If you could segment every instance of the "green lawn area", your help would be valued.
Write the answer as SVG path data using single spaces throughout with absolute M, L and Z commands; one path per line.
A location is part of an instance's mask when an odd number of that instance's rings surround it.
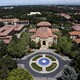
M 46 57 L 47 57 L 53 61 L 57 61 L 56 60 L 53 56 L 49 55 L 46 55 Z
M 57 64 L 56 63 L 52 63 L 52 65 L 46 68 L 46 71 L 50 71 L 56 68 Z
M 42 68 L 37 65 L 36 63 L 33 63 L 31 64 L 34 69 L 38 71 L 42 71 Z

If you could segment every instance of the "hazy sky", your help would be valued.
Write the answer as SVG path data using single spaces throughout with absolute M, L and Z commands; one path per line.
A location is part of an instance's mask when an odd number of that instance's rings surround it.
M 29 5 L 42 4 L 76 4 L 80 5 L 80 0 L 0 0 L 0 6 L 5 5 Z

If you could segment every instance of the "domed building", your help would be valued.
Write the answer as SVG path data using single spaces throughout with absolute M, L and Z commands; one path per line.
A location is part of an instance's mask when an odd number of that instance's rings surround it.
M 37 28 L 36 29 L 32 29 L 28 31 L 31 32 L 35 32 L 34 35 L 31 36 L 31 40 L 37 43 L 40 42 L 41 43 L 41 47 L 44 46 L 47 48 L 52 45 L 53 41 L 55 43 L 57 43 L 58 36 L 53 33 L 53 31 L 55 31 L 57 29 L 53 30 L 52 27 L 51 23 L 47 22 L 40 22 L 37 24 Z

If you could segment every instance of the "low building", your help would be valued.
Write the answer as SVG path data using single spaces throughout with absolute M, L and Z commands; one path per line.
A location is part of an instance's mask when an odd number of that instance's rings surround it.
M 35 14 L 41 15 L 41 13 L 39 12 L 31 12 L 28 14 L 26 14 L 31 16 L 32 15 L 37 15 Z
M 7 25 L 0 28 L 0 39 L 2 40 L 7 44 L 9 44 L 11 40 L 13 35 L 15 34 L 17 37 L 18 38 L 20 38 L 21 33 L 25 31 L 27 29 L 23 26 L 25 25 Z
M 16 22 L 16 24 L 20 24 L 29 25 L 29 20 L 20 20 Z
M 6 25 L 10 24 L 14 24 L 20 19 L 14 18 L 10 19 L 12 18 L 8 19 L 4 19 L 0 18 L 0 22 L 1 21 Z
M 72 41 L 74 41 L 79 44 L 80 42 L 80 24 L 75 24 L 77 25 L 72 26 L 73 31 L 69 32 L 70 38 L 74 40 Z
M 71 16 L 68 14 L 62 13 L 60 13 L 56 15 L 59 15 L 67 19 L 67 20 L 71 19 Z
M 47 48 L 52 45 L 53 41 L 55 43 L 57 43 L 58 36 L 54 34 L 52 30 L 51 23 L 47 22 L 40 22 L 37 24 L 37 28 L 32 30 L 32 29 L 28 31 L 31 32 L 35 32 L 35 34 L 31 36 L 31 40 L 37 43 L 40 42 L 41 44 L 41 46 L 46 46 Z
M 20 20 L 16 18 L 11 18 L 13 19 L 9 18 L 11 19 L 4 19 L 0 18 L 1 23 L 2 22 L 6 25 L 12 24 L 13 25 L 21 24 L 25 25 L 29 25 L 29 20 Z

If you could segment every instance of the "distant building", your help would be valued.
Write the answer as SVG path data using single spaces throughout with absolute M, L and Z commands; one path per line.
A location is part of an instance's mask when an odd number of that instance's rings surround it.
M 72 38 L 73 40 L 74 41 L 78 44 L 80 44 L 80 24 L 76 24 L 75 26 L 72 26 L 73 31 L 69 32 L 71 40 Z
M 20 38 L 21 33 L 25 31 L 27 29 L 23 26 L 25 25 L 7 25 L 0 28 L 0 39 L 2 40 L 7 44 L 9 44 L 12 38 L 13 34 L 14 34 L 18 37 L 16 38 Z
M 13 25 L 21 24 L 25 25 L 29 25 L 29 20 L 20 20 L 16 18 L 8 19 L 4 19 L 0 18 L 0 22 L 1 21 L 6 25 L 12 24 Z
M 41 13 L 39 12 L 31 12 L 28 14 L 26 15 L 37 15 L 35 14 L 41 15 Z
M 6 25 L 10 24 L 14 24 L 20 19 L 15 18 L 9 19 L 4 19 L 0 18 L 0 22 L 1 21 Z
M 53 32 L 60 31 L 57 29 L 52 29 L 52 27 L 51 23 L 47 22 L 40 22 L 37 24 L 37 28 L 33 29 L 30 29 L 29 32 L 34 32 L 35 34 L 31 36 L 31 40 L 37 43 L 40 42 L 41 44 L 41 46 L 46 46 L 46 48 L 47 48 L 52 45 L 53 41 L 55 43 L 57 43 L 58 36 L 53 33 Z
M 14 24 L 20 24 L 29 25 L 29 20 L 19 20 Z
M 72 18 L 71 17 L 69 14 L 61 13 L 56 15 L 59 15 L 67 19 L 67 20 Z

